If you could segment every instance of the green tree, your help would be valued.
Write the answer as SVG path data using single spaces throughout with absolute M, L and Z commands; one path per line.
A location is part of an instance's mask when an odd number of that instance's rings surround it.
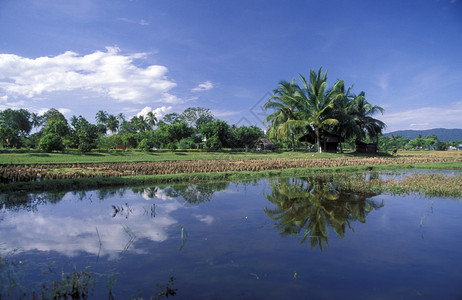
M 236 128 L 234 132 L 235 140 L 237 144 L 238 147 L 247 149 L 246 150 L 246 152 L 248 152 L 248 148 L 254 145 L 258 140 L 258 139 L 263 137 L 264 136 L 264 132 L 259 127 L 254 125 L 255 126 L 243 126 Z
M 7 145 L 18 148 L 24 144 L 25 137 L 28 135 L 32 128 L 32 125 L 30 119 L 31 115 L 27 110 L 23 109 L 15 110 L 11 109 L 7 109 L 0 112 L 0 142 L 5 145 Z
M 98 140 L 99 131 L 97 126 L 88 122 L 84 117 L 80 116 L 72 123 L 74 127 L 72 131 L 72 140 L 75 146 L 82 152 L 88 152 L 96 148 Z
M 156 115 L 153 111 L 149 111 L 151 112 L 148 112 L 146 117 L 146 121 L 148 125 L 148 129 L 152 130 L 155 125 L 156 125 L 158 120 L 157 121 Z
M 64 149 L 63 141 L 61 137 L 61 136 L 54 134 L 50 133 L 46 133 L 48 134 L 43 135 L 39 143 L 39 148 L 40 148 L 46 152 L 59 151 L 65 150 Z
M 50 119 L 47 123 L 43 129 L 43 133 L 46 134 L 52 134 L 57 135 L 61 137 L 67 136 L 70 132 L 70 129 L 67 120 L 57 119 Z
M 138 148 L 142 150 L 147 152 L 148 151 L 153 147 L 154 147 L 154 144 L 152 140 L 147 138 L 143 138 L 138 145 Z
M 278 87 L 273 91 L 273 96 L 270 97 L 263 107 L 266 110 L 275 110 L 265 118 L 264 123 L 270 123 L 268 134 L 269 137 L 279 139 L 284 139 L 288 137 L 291 143 L 292 151 L 295 151 L 295 135 L 300 131 L 298 127 L 299 123 L 296 114 L 296 99 L 299 89 L 292 80 L 292 82 L 282 81 L 280 82 Z
M 213 150 L 218 150 L 229 145 L 227 142 L 229 138 L 230 132 L 230 127 L 225 121 L 219 120 L 215 120 L 202 126 L 201 130 L 201 134 L 206 137 L 206 145 L 208 149 Z
M 337 134 L 342 137 L 344 141 L 350 140 L 355 138 L 359 133 L 359 128 L 355 120 L 355 113 L 354 109 L 353 100 L 355 96 L 351 91 L 354 86 L 350 86 L 347 90 L 343 80 L 338 80 L 337 84 L 336 95 L 333 106 L 332 117 L 338 121 L 338 123 L 331 127 L 333 132 Z M 340 143 L 341 152 L 343 152 L 342 144 Z
M 353 101 L 355 120 L 356 123 L 359 128 L 357 136 L 357 140 L 364 140 L 369 137 L 372 141 L 378 142 L 378 138 L 386 126 L 386 124 L 380 120 L 374 118 L 373 115 L 379 113 L 383 114 L 384 110 L 382 107 L 375 105 L 370 104 L 365 97 L 365 93 L 361 92 L 360 94 L 354 97 Z
M 43 120 L 41 116 L 36 113 L 32 113 L 31 115 L 31 119 L 30 119 L 32 127 L 35 128 L 42 126 L 43 122 Z
M 161 144 L 162 148 L 178 148 L 178 142 L 183 139 L 193 136 L 194 132 L 193 128 L 189 127 L 186 122 L 179 122 L 172 124 L 167 124 L 163 122 L 159 122 L 159 128 L 155 131 L 154 136 L 154 140 Z
M 173 124 L 180 121 L 180 115 L 177 113 L 174 112 L 172 113 L 167 114 L 163 117 L 162 121 L 167 124 Z
M 113 134 L 116 133 L 117 133 L 119 126 L 119 121 L 116 116 L 112 115 L 108 115 L 106 122 L 107 126 L 107 129 L 111 131 Z
M 187 122 L 190 127 L 194 127 L 198 130 L 200 130 L 201 126 L 205 124 L 214 120 L 213 114 L 211 113 L 210 109 L 203 108 L 199 107 L 190 107 L 183 111 L 183 112 L 179 117 L 181 120 Z
M 338 89 L 339 81 L 338 81 L 331 90 L 328 90 L 327 79 L 327 70 L 323 75 L 321 67 L 316 74 L 315 70 L 310 70 L 310 78 L 309 83 L 304 76 L 300 75 L 302 86 L 296 96 L 296 105 L 299 115 L 297 123 L 297 127 L 306 127 L 311 126 L 314 130 L 319 151 L 321 151 L 321 129 L 326 129 L 334 125 L 338 124 L 338 120 L 334 118 L 333 110 L 336 98 L 339 97 Z
M 67 123 L 67 121 L 64 115 L 56 109 L 52 108 L 51 108 L 42 115 L 43 123 L 44 124 L 46 125 L 47 124 L 51 121 L 53 120 L 58 121 L 63 121 Z
M 95 120 L 97 121 L 97 125 L 98 124 L 106 125 L 108 117 L 108 113 L 106 111 L 100 110 L 99 110 L 96 115 Z
M 138 132 L 146 131 L 148 128 L 149 127 L 147 121 L 144 117 L 140 115 L 141 116 L 135 116 L 130 119 L 130 121 L 136 129 L 137 133 Z

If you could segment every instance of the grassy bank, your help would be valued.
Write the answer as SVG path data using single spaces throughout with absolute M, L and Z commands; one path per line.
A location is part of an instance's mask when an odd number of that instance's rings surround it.
M 417 164 L 383 165 L 369 165 L 323 168 L 296 168 L 276 170 L 252 171 L 211 172 L 207 173 L 186 173 L 174 174 L 146 175 L 115 177 L 103 177 L 72 179 L 66 179 L 46 180 L 38 182 L 18 182 L 0 185 L 0 193 L 6 193 L 20 191 L 60 191 L 103 188 L 104 187 L 119 187 L 124 186 L 147 185 L 168 184 L 186 182 L 198 184 L 213 181 L 242 181 L 257 180 L 262 178 L 275 177 L 291 177 L 318 176 L 326 178 L 333 176 L 337 179 L 356 174 L 367 172 L 392 170 L 419 169 L 447 170 L 462 171 L 462 161 L 456 162 L 446 162 Z M 388 191 L 383 184 L 370 185 L 366 186 L 360 182 L 355 181 L 355 190 L 359 192 L 361 186 L 370 190 L 379 191 L 377 190 Z M 456 184 L 457 189 L 460 190 L 460 196 L 462 196 L 462 185 Z M 349 182 L 347 186 L 353 187 Z M 343 184 L 344 180 L 338 182 Z
M 0 164 L 63 164 L 86 163 L 108 163 L 131 162 L 146 162 L 169 161 L 198 160 L 225 160 L 258 159 L 298 158 L 305 158 L 309 157 L 318 158 L 326 158 L 335 157 L 350 156 L 353 154 L 318 153 L 296 152 L 285 151 L 281 152 L 240 152 L 228 151 L 216 152 L 194 151 L 155 151 L 151 152 L 133 151 L 114 151 L 81 153 L 77 151 L 70 151 L 62 153 L 46 153 L 36 152 L 22 153 L 6 152 L 0 153 Z
M 102 188 L 108 187 L 185 182 L 232 181 L 257 179 L 267 177 L 311 176 L 315 174 L 353 174 L 367 171 L 396 170 L 415 168 L 449 170 L 462 170 L 462 151 L 417 151 L 399 152 L 397 156 L 383 155 L 370 155 L 350 153 L 341 154 L 329 153 L 278 152 L 251 153 L 226 151 L 222 152 L 171 152 L 154 152 L 148 153 L 135 151 L 115 152 L 95 152 L 83 154 L 77 152 L 61 153 L 0 153 L 0 164 L 3 180 L 10 183 L 0 184 L 0 193 L 7 193 L 17 191 L 55 191 Z

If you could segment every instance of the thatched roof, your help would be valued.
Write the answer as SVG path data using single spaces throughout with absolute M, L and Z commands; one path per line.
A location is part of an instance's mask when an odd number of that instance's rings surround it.
M 256 144 L 258 145 L 269 146 L 273 146 L 274 144 L 271 140 L 263 138 L 262 138 L 258 140 Z

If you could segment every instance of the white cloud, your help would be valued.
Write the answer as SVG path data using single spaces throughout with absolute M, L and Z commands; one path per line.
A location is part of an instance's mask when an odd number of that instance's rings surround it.
M 141 111 L 136 114 L 136 116 L 142 116 L 146 117 L 149 112 L 153 112 L 158 120 L 166 114 L 172 111 L 173 107 L 171 106 L 166 107 L 166 106 L 159 107 L 155 109 L 152 109 L 152 107 L 146 106 Z
M 386 112 L 383 116 L 376 117 L 388 124 L 387 125 L 386 132 L 390 132 L 398 130 L 412 129 L 419 130 L 438 128 L 462 128 L 462 101 L 457 101 L 441 107 L 425 107 L 387 114 Z
M 149 22 L 145 21 L 147 20 L 142 19 L 138 21 L 126 18 L 118 18 L 117 20 L 128 23 L 138 24 L 144 26 L 150 25 L 149 24 Z
M 216 117 L 227 117 L 242 114 L 242 112 L 240 111 L 226 111 L 216 110 L 212 110 L 212 114 Z
M 205 82 L 200 84 L 196 87 L 191 90 L 193 92 L 197 92 L 206 91 L 212 89 L 214 87 L 213 83 L 209 81 L 205 81 Z
M 4 99 L 24 97 L 29 98 L 56 92 L 84 91 L 93 95 L 109 97 L 120 102 L 143 103 L 150 102 L 176 104 L 183 101 L 168 92 L 177 85 L 166 76 L 168 70 L 165 66 L 157 65 L 151 65 L 144 68 L 138 67 L 135 61 L 146 57 L 147 53 L 137 53 L 125 55 L 120 54 L 120 49 L 116 47 L 107 47 L 105 52 L 98 51 L 83 56 L 71 51 L 52 57 L 42 57 L 31 59 L 12 54 L 0 54 L 0 97 Z

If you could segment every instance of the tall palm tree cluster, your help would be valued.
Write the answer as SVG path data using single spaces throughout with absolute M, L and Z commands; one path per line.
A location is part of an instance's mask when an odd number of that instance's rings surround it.
M 303 75 L 299 75 L 301 84 L 296 84 L 294 79 L 290 82 L 286 81 L 281 81 L 276 89 L 274 89 L 273 94 L 264 105 L 264 109 L 272 111 L 264 120 L 269 126 L 268 134 L 270 138 L 288 141 L 294 151 L 296 143 L 302 138 L 316 141 L 319 151 L 321 151 L 321 137 L 323 133 L 329 133 L 337 135 L 346 141 L 362 142 L 368 140 L 377 141 L 382 131 L 386 127 L 385 123 L 373 117 L 377 113 L 383 113 L 383 108 L 369 103 L 366 99 L 365 93 L 361 92 L 357 95 L 351 92 L 353 87 L 346 88 L 343 80 L 338 80 L 332 88 L 328 88 L 327 79 L 327 70 L 324 74 L 321 67 L 317 72 L 310 70 L 310 76 L 308 81 Z

